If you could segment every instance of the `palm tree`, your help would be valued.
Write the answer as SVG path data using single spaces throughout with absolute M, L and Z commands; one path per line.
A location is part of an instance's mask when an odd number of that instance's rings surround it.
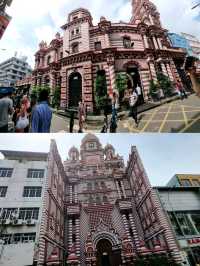
M 196 7 L 200 6 L 200 3 L 196 4 L 193 8 L 192 6 L 192 9 L 198 8 Z

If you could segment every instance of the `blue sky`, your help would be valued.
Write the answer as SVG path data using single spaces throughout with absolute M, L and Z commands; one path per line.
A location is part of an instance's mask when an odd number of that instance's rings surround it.
M 84 7 L 90 10 L 94 18 L 94 24 L 97 23 L 102 15 L 113 21 L 129 21 L 131 14 L 131 0 L 117 0 L 113 1 L 101 0 L 52 0 L 14 0 L 12 6 L 7 11 L 13 18 L 0 43 L 0 49 L 5 48 L 8 50 L 4 51 L 0 50 L 0 62 L 13 55 L 17 51 L 19 55 L 23 55 L 28 56 L 29 63 L 33 66 L 34 64 L 34 53 L 36 52 L 39 42 L 43 39 L 49 42 L 54 36 L 57 31 L 63 32 L 59 28 L 66 22 L 68 13 L 72 10 L 78 7 Z M 172 32 L 185 32 L 194 34 L 200 37 L 200 15 L 199 17 L 200 7 L 192 11 L 191 7 L 199 0 L 152 0 L 158 7 L 161 14 L 163 25 Z
M 132 145 L 136 145 L 152 185 L 165 185 L 172 176 L 177 173 L 186 174 L 184 173 L 193 174 L 200 174 L 200 134 L 135 134 L 96 134 L 100 139 L 100 140 L 104 147 L 108 142 L 115 147 L 117 153 L 123 156 L 126 162 L 128 158 Z M 79 149 L 83 134 L 50 134 L 46 135 L 36 134 L 35 135 L 29 134 L 25 135 L 15 134 L 5 134 L 1 136 L 0 143 L 0 150 L 25 150 L 39 152 L 49 152 L 50 139 L 55 139 L 57 143 L 59 152 L 63 161 L 67 158 L 69 149 L 74 145 Z

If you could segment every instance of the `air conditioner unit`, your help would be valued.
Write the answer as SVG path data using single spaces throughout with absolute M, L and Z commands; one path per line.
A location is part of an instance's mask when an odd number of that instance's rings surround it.
M 23 220 L 19 219 L 16 219 L 12 221 L 12 224 L 15 225 L 22 225 L 23 224 Z
M 30 220 L 27 220 L 26 224 L 27 222 L 27 225 L 35 225 L 36 221 L 32 219 L 28 219 Z
M 1 224 L 6 224 L 6 219 L 1 219 Z

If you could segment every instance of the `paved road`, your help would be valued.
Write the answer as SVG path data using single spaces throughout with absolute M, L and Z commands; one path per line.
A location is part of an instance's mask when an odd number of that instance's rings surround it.
M 163 105 L 154 109 L 147 111 L 139 115 L 140 122 L 138 128 L 135 127 L 135 124 L 132 118 L 124 119 L 118 121 L 118 132 L 123 132 L 142 133 L 147 132 L 170 133 L 200 133 L 200 99 L 194 95 L 192 95 L 187 99 L 183 100 L 178 100 L 168 104 Z M 68 128 L 69 120 L 65 118 L 54 115 L 52 123 L 52 132 L 68 132 Z M 85 132 L 101 132 L 101 126 L 97 128 L 87 125 Z M 76 133 L 78 129 L 77 121 L 74 128 Z

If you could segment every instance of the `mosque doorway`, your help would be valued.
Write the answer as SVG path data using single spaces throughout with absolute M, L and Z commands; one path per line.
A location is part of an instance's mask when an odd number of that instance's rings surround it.
M 78 107 L 78 102 L 82 100 L 82 77 L 80 73 L 76 72 L 73 72 L 69 77 L 69 106 L 70 108 L 74 107 Z

